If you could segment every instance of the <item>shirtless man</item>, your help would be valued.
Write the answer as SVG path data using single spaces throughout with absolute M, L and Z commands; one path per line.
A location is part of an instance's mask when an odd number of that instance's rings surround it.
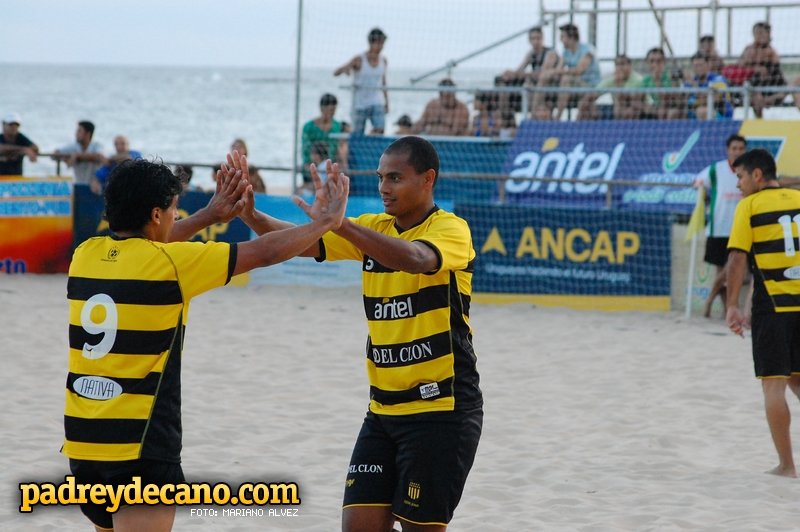
M 445 90 L 439 93 L 439 97 L 430 101 L 427 105 L 421 117 L 413 126 L 413 132 L 430 135 L 462 136 L 468 134 L 470 117 L 469 110 L 465 104 L 457 99 L 454 92 Z M 445 78 L 439 83 L 439 87 L 455 87 L 454 83 L 450 78 Z

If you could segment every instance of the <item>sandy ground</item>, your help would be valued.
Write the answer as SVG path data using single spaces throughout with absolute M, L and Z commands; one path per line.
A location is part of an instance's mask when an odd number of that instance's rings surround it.
M 752 373 L 750 342 L 729 334 L 722 321 L 697 318 L 687 323 L 679 314 L 599 313 L 534 307 L 530 305 L 491 306 L 474 304 L 472 318 L 486 404 L 484 432 L 474 467 L 450 529 L 455 531 L 622 530 L 798 530 L 800 482 L 762 473 L 777 463 L 763 414 L 760 388 Z M 295 517 L 261 516 L 222 516 L 222 507 L 200 507 L 218 515 L 199 516 L 179 507 L 174 530 L 295 530 L 329 532 L 339 528 L 341 494 L 351 448 L 367 405 L 367 385 L 362 356 L 366 330 L 359 290 L 280 286 L 225 287 L 200 297 L 192 303 L 183 363 L 184 469 L 191 481 L 298 482 L 302 501 Z M 19 514 L 19 482 L 61 481 L 68 472 L 66 458 L 60 454 L 66 366 L 66 276 L 0 276 L 3 375 L 0 441 L 0 530 L 90 530 L 89 524 L 75 507 L 36 507 L 31 514 Z

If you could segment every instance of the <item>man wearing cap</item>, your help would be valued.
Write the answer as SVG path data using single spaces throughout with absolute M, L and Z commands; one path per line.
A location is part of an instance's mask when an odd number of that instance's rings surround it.
M 385 33 L 379 28 L 373 28 L 368 35 L 369 50 L 356 56 L 333 72 L 335 76 L 353 74 L 353 83 L 356 87 L 353 99 L 353 134 L 360 135 L 364 133 L 366 122 L 368 118 L 372 125 L 372 133 L 382 135 L 385 128 L 385 116 L 389 109 L 388 94 L 386 90 L 386 78 L 387 60 L 381 54 L 386 38 Z
M 432 100 L 427 104 L 421 118 L 413 125 L 413 132 L 425 135 L 434 135 L 457 136 L 467 135 L 469 131 L 469 124 L 470 116 L 468 107 L 456 98 L 455 92 L 451 90 L 441 90 L 438 97 Z M 448 77 L 439 82 L 439 87 L 447 89 L 455 87 L 455 83 Z
M 52 158 L 58 160 L 65 161 L 74 170 L 75 183 L 90 184 L 96 173 L 103 164 L 105 159 L 101 144 L 92 140 L 95 127 L 93 123 L 88 121 L 80 121 L 78 125 L 75 136 L 76 141 L 56 151 Z
M 26 136 L 18 131 L 21 124 L 21 119 L 18 113 L 9 113 L 3 117 L 3 131 L 0 135 L 0 175 L 22 175 L 23 171 L 23 157 L 27 156 L 31 162 L 36 162 L 39 151 L 38 146 Z

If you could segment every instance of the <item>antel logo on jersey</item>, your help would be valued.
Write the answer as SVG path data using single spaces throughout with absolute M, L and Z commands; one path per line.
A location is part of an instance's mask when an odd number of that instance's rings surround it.
M 106 400 L 114 398 L 122 394 L 122 388 L 120 384 L 112 380 L 105 377 L 95 376 L 83 376 L 75 380 L 73 384 L 74 391 L 80 395 L 91 399 L 102 400 Z
M 413 317 L 414 313 L 411 296 L 407 296 L 404 298 L 385 298 L 380 302 L 375 304 L 373 316 L 373 320 L 387 320 Z
M 545 140 L 540 153 L 529 151 L 518 153 L 513 162 L 515 168 L 509 172 L 509 177 L 540 177 L 595 180 L 612 180 L 625 148 L 625 142 L 618 143 L 610 153 L 602 152 L 585 152 L 583 142 L 579 143 L 568 153 L 556 150 L 560 142 L 558 138 L 552 137 Z M 605 193 L 607 186 L 595 183 L 550 182 L 508 179 L 505 186 L 507 192 L 512 193 L 535 192 L 539 190 L 549 193 L 560 192 L 584 194 Z

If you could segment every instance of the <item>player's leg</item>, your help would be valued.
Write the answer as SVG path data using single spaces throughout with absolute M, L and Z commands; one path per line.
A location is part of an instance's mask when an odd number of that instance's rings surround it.
M 790 431 L 791 415 L 785 395 L 788 378 L 768 378 L 762 380 L 766 415 L 770 431 L 779 459 L 779 465 L 768 472 L 777 475 L 795 477 L 797 476 L 793 458 Z
M 440 532 L 446 529 L 461 498 L 468 474 L 474 460 L 482 428 L 483 412 L 478 408 L 467 411 L 422 413 L 409 416 L 393 416 L 390 421 L 391 428 L 390 433 L 397 444 L 397 481 L 392 511 L 401 523 L 403 532 L 412 531 Z
M 152 506 L 146 505 L 125 506 L 113 515 L 114 532 L 171 532 L 174 521 L 176 510 L 175 506 L 156 505 Z
M 348 469 L 343 502 L 342 527 L 343 532 L 391 532 L 395 520 L 392 511 L 392 502 L 396 480 L 395 456 L 396 450 L 378 417 L 368 412 L 365 418 L 355 444 Z

